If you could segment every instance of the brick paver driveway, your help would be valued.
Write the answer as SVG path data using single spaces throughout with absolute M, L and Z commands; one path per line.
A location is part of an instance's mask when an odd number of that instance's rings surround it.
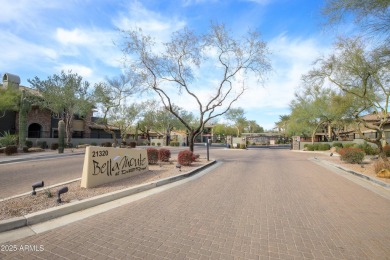
M 230 259 L 384 259 L 390 258 L 390 201 L 308 160 L 306 154 L 294 153 L 287 150 L 264 150 L 242 151 L 213 151 L 214 156 L 226 158 L 220 167 L 196 180 L 107 212 L 47 232 L 9 243 L 18 247 L 22 245 L 36 246 L 36 252 L 0 252 L 0 258 L 57 259 Z

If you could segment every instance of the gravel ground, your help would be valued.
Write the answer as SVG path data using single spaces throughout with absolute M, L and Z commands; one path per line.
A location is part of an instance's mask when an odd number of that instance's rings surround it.
M 69 203 L 74 201 L 78 201 L 106 193 L 119 190 L 165 178 L 181 174 L 208 163 L 206 159 L 200 158 L 190 166 L 182 166 L 181 171 L 176 168 L 176 162 L 174 161 L 160 165 L 149 165 L 149 172 L 107 184 L 101 185 L 97 187 L 88 189 L 80 188 L 80 181 L 76 181 L 71 183 L 54 188 L 39 190 L 35 196 L 29 195 L 11 199 L 0 202 L 0 220 L 2 220 L 21 216 L 60 205 L 57 202 L 56 191 L 62 187 L 67 186 L 69 191 L 61 196 L 63 203 Z

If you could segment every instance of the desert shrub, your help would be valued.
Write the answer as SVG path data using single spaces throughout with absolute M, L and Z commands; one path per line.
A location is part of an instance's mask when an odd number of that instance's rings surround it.
M 314 145 L 310 144 L 305 144 L 304 147 L 305 147 L 307 151 L 314 151 Z
M 176 147 L 180 146 L 180 142 L 175 141 L 171 141 L 170 144 L 170 146 L 178 146 Z
M 137 145 L 137 143 L 133 141 L 129 143 L 130 147 L 131 148 L 135 148 Z
M 240 144 L 240 149 L 246 149 L 246 145 L 244 144 Z
M 334 142 L 332 146 L 334 147 L 338 147 L 343 148 L 343 144 L 340 142 Z
M 171 158 L 171 154 L 170 150 L 162 148 L 158 152 L 158 157 L 160 161 L 165 162 L 169 162 L 170 156 Z
M 23 148 L 23 152 L 26 153 L 30 152 L 29 151 L 29 147 L 25 146 Z
M 5 154 L 7 155 L 11 155 L 17 153 L 17 146 L 15 145 L 9 145 L 7 146 L 6 146 L 5 150 Z
M 355 147 L 362 149 L 365 153 L 365 154 L 370 155 L 375 155 L 379 153 L 379 149 L 377 148 L 372 147 L 371 145 L 366 142 L 362 143 L 364 144 L 360 144 Z
M 154 146 L 155 146 L 155 142 L 151 142 L 151 145 Z
M 74 148 L 74 147 L 73 143 L 68 143 L 64 146 L 66 146 L 66 148 Z
M 49 146 L 47 146 L 47 142 L 45 141 L 39 141 L 38 140 L 37 145 L 39 148 L 45 149 Z
M 355 144 L 353 143 L 345 143 L 344 145 L 343 143 L 343 148 L 350 148 L 355 146 Z
M 91 146 L 97 146 L 97 143 L 95 142 L 91 142 Z
M 182 150 L 184 151 L 180 151 L 178 155 L 178 163 L 181 165 L 183 165 L 187 166 L 191 164 L 194 160 L 195 156 L 194 155 L 191 151 L 187 150 Z
M 157 149 L 153 148 L 148 148 L 147 151 L 148 161 L 150 165 L 155 164 L 157 164 L 158 160 L 158 156 L 159 154 Z
M 161 143 L 159 142 L 158 141 L 157 146 L 161 146 Z
M 51 150 L 57 150 L 59 146 L 59 144 L 57 143 L 52 143 L 51 146 Z
M 385 145 L 383 148 L 384 151 L 387 157 L 390 157 L 390 145 Z
M 9 131 L 7 131 L 2 134 L 0 134 L 0 146 L 5 147 L 11 145 L 16 145 L 17 143 L 17 136 L 12 134 L 11 135 Z
M 340 158 L 342 160 L 348 163 L 352 163 L 353 164 L 358 163 L 362 163 L 364 158 L 365 154 L 362 150 L 363 149 L 355 148 L 343 148 L 339 150 Z
M 25 145 L 29 148 L 33 147 L 33 142 L 29 140 L 26 140 L 25 143 Z
M 314 145 L 313 143 L 313 147 L 315 151 L 319 150 L 320 144 L 319 143 L 315 143 Z
M 323 151 L 331 150 L 330 149 L 330 145 L 328 144 L 319 144 L 318 149 L 318 150 Z
M 390 162 L 386 162 L 382 159 L 378 159 L 380 160 L 375 161 L 374 166 L 375 173 L 377 173 L 382 170 L 385 169 L 390 170 Z

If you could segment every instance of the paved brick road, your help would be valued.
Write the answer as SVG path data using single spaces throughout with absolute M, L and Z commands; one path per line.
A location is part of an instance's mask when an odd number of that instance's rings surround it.
M 284 150 L 260 150 L 256 151 L 218 151 L 229 157 L 220 167 L 202 177 L 174 188 L 127 205 L 45 233 L 9 243 L 18 247 L 26 245 L 39 247 L 43 246 L 45 250 L 36 252 L 0 252 L 0 259 L 62 259 L 247 259 L 390 259 L 390 201 L 358 185 L 307 160 L 307 155 L 294 153 Z

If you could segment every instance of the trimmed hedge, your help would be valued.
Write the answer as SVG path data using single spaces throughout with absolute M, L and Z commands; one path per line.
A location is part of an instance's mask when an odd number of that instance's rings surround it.
M 162 148 L 163 149 L 158 150 L 158 157 L 161 162 L 169 162 L 170 156 L 171 158 L 171 154 L 170 150 Z
M 343 161 L 354 164 L 359 164 L 363 162 L 365 155 L 365 153 L 359 148 L 343 148 L 339 150 L 340 158 Z
M 59 146 L 59 144 L 57 143 L 52 143 L 51 146 L 51 150 L 57 150 Z
M 343 148 L 343 144 L 340 142 L 335 142 L 334 144 L 333 142 L 333 147 L 338 147 Z
M 154 148 L 147 148 L 147 151 L 148 161 L 150 165 L 156 164 L 158 163 L 159 155 L 158 150 Z
M 195 156 L 191 151 L 187 150 L 182 150 L 184 151 L 180 151 L 178 155 L 178 163 L 181 165 L 187 166 L 191 165 L 191 163 L 195 160 Z

